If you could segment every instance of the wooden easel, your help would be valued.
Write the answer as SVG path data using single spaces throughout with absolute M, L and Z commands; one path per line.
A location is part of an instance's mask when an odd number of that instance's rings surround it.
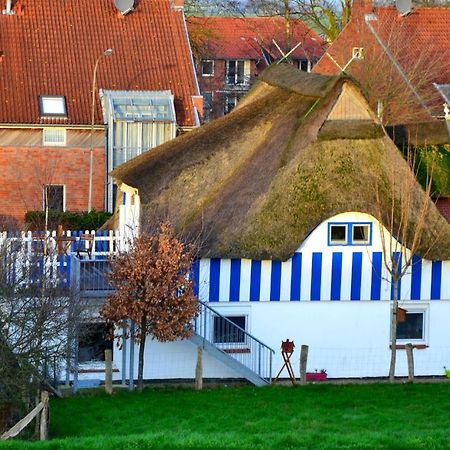
M 284 363 L 277 375 L 273 383 L 275 384 L 278 380 L 285 366 L 288 372 L 289 377 L 293 385 L 297 384 L 293 369 L 291 364 L 290 359 L 294 351 L 294 346 L 295 348 L 294 342 L 287 339 L 286 341 L 282 341 L 281 348 L 281 352 Z

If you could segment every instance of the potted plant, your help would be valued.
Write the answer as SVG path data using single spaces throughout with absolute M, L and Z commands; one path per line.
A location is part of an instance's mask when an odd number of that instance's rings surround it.
M 326 369 L 321 369 L 319 372 L 316 368 L 314 372 L 307 372 L 306 375 L 306 381 L 325 381 L 327 378 L 327 374 Z
M 445 374 L 447 378 L 450 378 L 450 369 L 447 369 L 445 365 L 443 368 L 444 368 Z

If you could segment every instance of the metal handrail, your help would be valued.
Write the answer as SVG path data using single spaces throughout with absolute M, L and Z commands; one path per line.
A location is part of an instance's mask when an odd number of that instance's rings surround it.
M 240 326 L 221 314 L 204 302 L 199 301 L 200 311 L 194 322 L 194 327 L 196 334 L 213 345 L 220 351 L 226 354 L 239 362 L 254 372 L 261 378 L 270 382 L 272 378 L 272 356 L 275 352 L 274 350 Z

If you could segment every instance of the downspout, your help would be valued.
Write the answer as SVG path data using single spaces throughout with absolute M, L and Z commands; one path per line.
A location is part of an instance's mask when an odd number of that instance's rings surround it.
M 370 22 L 378 20 L 375 14 L 371 13 L 365 15 L 365 22 L 373 35 L 381 47 L 401 76 L 407 85 L 413 93 L 423 108 L 432 116 L 432 114 L 430 110 L 420 95 L 414 87 L 409 79 L 392 53 L 384 43 L 378 34 L 373 27 Z

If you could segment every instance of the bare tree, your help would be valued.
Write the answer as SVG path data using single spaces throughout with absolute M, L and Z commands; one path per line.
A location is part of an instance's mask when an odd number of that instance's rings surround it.
M 401 171 L 396 167 L 390 166 L 386 180 L 379 178 L 375 189 L 377 210 L 384 265 L 393 289 L 390 318 L 391 348 L 391 355 L 389 371 L 389 378 L 392 383 L 395 377 L 399 299 L 399 285 L 402 278 L 408 273 L 413 263 L 413 257 L 422 243 L 422 239 L 427 218 L 432 203 L 431 198 L 431 191 L 432 181 L 430 176 L 426 181 L 425 191 L 420 200 L 416 194 L 420 188 L 415 176 L 416 161 L 413 152 L 408 149 L 407 154 L 407 161 L 411 169 L 410 172 Z
M 61 268 L 56 244 L 43 235 L 34 240 L 28 240 L 23 237 L 6 237 L 2 235 L 0 241 L 0 410 L 9 411 L 19 411 L 28 410 L 42 382 L 54 377 L 59 380 L 60 370 L 67 357 L 73 358 L 71 343 L 71 332 L 77 328 L 84 309 L 77 292 L 69 285 L 68 277 Z
M 193 282 L 190 273 L 194 256 L 193 246 L 184 244 L 175 237 L 172 227 L 167 223 L 163 223 L 155 234 L 141 234 L 134 239 L 129 252 L 117 255 L 113 260 L 110 282 L 116 290 L 108 299 L 102 310 L 103 316 L 115 325 L 117 330 L 122 329 L 128 330 L 125 337 L 130 337 L 130 321 L 136 325 L 134 337 L 139 344 L 138 371 L 138 389 L 143 390 L 144 357 L 146 340 L 148 336 L 163 342 L 189 337 L 192 333 L 191 321 L 198 313 L 198 303 L 193 291 Z M 121 331 L 116 336 L 119 340 L 124 337 Z

